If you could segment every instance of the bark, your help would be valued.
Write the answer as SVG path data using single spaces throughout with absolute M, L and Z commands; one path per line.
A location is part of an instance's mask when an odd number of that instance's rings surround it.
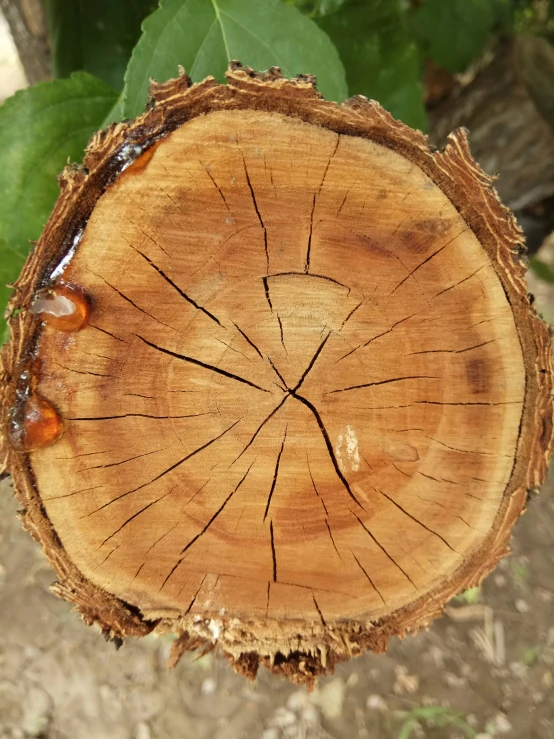
M 0 8 L 6 18 L 28 81 L 31 85 L 51 78 L 52 74 L 44 10 L 41 0 L 0 0 Z
M 468 128 L 472 154 L 487 174 L 498 177 L 495 187 L 503 201 L 511 209 L 519 212 L 554 195 L 554 96 L 551 83 L 554 73 L 554 52 L 548 42 L 537 37 L 523 37 L 501 47 L 490 63 L 465 87 L 461 87 L 440 104 L 430 111 L 429 124 L 431 142 L 439 147 L 445 144 L 448 134 L 455 128 L 462 126 Z
M 9 303 L 11 340 L 1 355 L 5 459 L 24 509 L 23 523 L 42 544 L 59 577 L 56 590 L 113 639 L 155 631 L 177 633 L 172 664 L 188 649 L 218 647 L 240 673 L 253 677 L 259 665 L 308 685 L 338 662 L 369 649 L 383 652 L 390 638 L 427 625 L 457 591 L 476 585 L 508 551 L 509 534 L 525 503 L 528 490 L 542 483 L 552 442 L 551 362 L 548 331 L 529 304 L 521 259 L 521 233 L 470 156 L 463 131 L 450 136 L 444 153 L 431 153 L 424 136 L 393 120 L 378 104 L 356 97 L 341 106 L 321 100 L 308 77 L 285 81 L 276 69 L 260 75 L 233 63 L 225 86 L 210 78 L 193 87 L 186 76 L 152 87 L 152 105 L 144 116 L 95 135 L 82 168 L 65 170 L 59 201 Z

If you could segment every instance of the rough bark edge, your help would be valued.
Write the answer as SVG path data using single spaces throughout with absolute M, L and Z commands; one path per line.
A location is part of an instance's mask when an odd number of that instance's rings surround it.
M 48 283 L 48 276 L 86 224 L 97 200 L 128 162 L 186 121 L 212 111 L 249 109 L 280 113 L 343 134 L 367 138 L 395 151 L 419 166 L 453 203 L 489 255 L 515 315 L 525 363 L 526 389 L 515 464 L 493 527 L 485 542 L 439 588 L 380 620 L 347 620 L 329 624 L 256 620 L 248 623 L 214 614 L 146 620 L 137 609 L 94 586 L 75 568 L 48 520 L 38 494 L 29 456 L 11 452 L 0 437 L 0 472 L 8 468 L 13 475 L 17 496 L 23 505 L 22 524 L 40 542 L 60 581 L 52 587 L 55 593 L 73 603 L 87 623 L 98 623 L 108 638 L 118 641 L 125 636 L 172 632 L 178 634 L 170 662 L 174 666 L 184 652 L 203 646 L 206 650 L 218 646 L 237 671 L 253 679 L 260 664 L 294 682 L 312 685 L 317 677 L 333 670 L 333 665 L 367 650 L 385 652 L 390 636 L 416 632 L 442 613 L 445 603 L 460 590 L 477 585 L 509 551 L 510 530 L 524 508 L 527 496 L 543 482 L 553 442 L 552 417 L 552 361 L 549 330 L 536 314 L 526 290 L 523 235 L 510 212 L 500 202 L 490 179 L 471 158 L 466 131 L 460 129 L 450 135 L 443 153 L 430 150 L 426 136 L 393 119 L 379 104 L 357 95 L 340 105 L 326 101 L 317 93 L 313 76 L 284 79 L 277 67 L 260 74 L 233 61 L 227 73 L 228 85 L 220 85 L 212 77 L 193 85 L 182 69 L 178 78 L 160 84 L 151 82 L 148 110 L 134 121 L 115 124 L 93 136 L 88 146 L 83 166 L 66 167 L 60 178 L 61 193 L 38 244 L 26 263 L 8 306 L 11 339 L 0 355 L 0 399 L 3 419 L 14 398 L 20 373 L 32 361 L 41 326 L 27 309 L 34 291 Z M 220 637 L 214 638 L 214 625 Z

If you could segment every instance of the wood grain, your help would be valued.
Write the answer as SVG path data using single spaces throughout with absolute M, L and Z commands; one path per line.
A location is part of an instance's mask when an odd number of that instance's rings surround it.
M 443 154 L 429 152 L 423 136 L 394 121 L 376 104 L 357 98 L 340 107 L 320 99 L 308 78 L 285 82 L 274 69 L 263 76 L 234 65 L 226 87 L 209 80 L 191 88 L 186 77 L 152 88 L 157 104 L 138 121 L 113 127 L 92 141 L 83 172 L 67 172 L 60 199 L 33 257 L 27 263 L 12 300 L 12 342 L 3 352 L 4 407 L 14 403 L 22 360 L 32 351 L 40 362 L 38 389 L 64 418 L 64 436 L 51 446 L 22 455 L 7 450 L 7 461 L 26 511 L 23 522 L 44 545 L 60 577 L 59 593 L 76 603 L 88 621 L 98 621 L 110 637 L 170 630 L 180 635 L 174 655 L 203 643 L 217 643 L 239 671 L 252 676 L 260 663 L 304 683 L 339 661 L 365 648 L 384 649 L 390 634 L 402 634 L 430 621 L 454 593 L 479 581 L 507 551 L 508 534 L 525 502 L 526 491 L 542 482 L 551 445 L 551 369 L 548 333 L 528 302 L 519 254 L 522 236 L 469 155 L 463 132 L 453 136 Z M 76 334 L 63 334 L 24 310 L 79 233 L 80 241 L 62 279 L 86 291 L 92 304 L 90 323 Z

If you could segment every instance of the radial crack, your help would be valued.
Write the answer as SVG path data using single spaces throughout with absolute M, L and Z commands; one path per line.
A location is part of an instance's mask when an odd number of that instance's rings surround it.
M 106 538 L 102 543 L 98 549 L 102 548 L 106 543 L 123 530 L 126 526 L 143 513 L 150 508 L 165 498 L 170 494 L 176 489 L 177 485 L 175 485 L 171 490 L 166 493 L 150 503 L 146 505 L 137 512 L 131 516 L 115 531 Z
M 338 549 L 335 542 L 330 526 L 328 519 L 326 517 L 325 521 L 331 541 L 336 552 L 340 559 L 342 559 L 342 558 Z
M 374 488 L 382 495 L 390 501 L 390 502 L 407 516 L 427 531 L 432 534 L 439 538 L 449 549 L 457 554 L 461 554 L 455 550 L 443 536 L 430 528 L 410 513 L 388 495 L 381 490 Z
M 87 472 L 94 469 L 104 469 L 126 463 L 130 461 L 154 454 L 167 449 L 165 448 L 159 449 L 133 456 L 133 457 L 122 460 L 121 461 L 103 465 L 97 465 L 86 468 L 83 468 L 78 471 L 79 473 L 83 472 Z
M 408 574 L 394 559 L 380 543 L 374 535 L 361 519 L 352 511 L 351 511 L 362 527 L 365 530 L 372 540 L 392 563 L 396 567 L 400 570 L 400 571 L 408 580 L 413 586 L 416 590 L 420 590 Z
M 98 326 L 94 325 L 90 322 L 87 327 L 92 328 L 111 337 L 111 338 L 122 343 L 128 343 L 128 342 L 105 329 L 101 328 Z
M 352 491 L 348 482 L 340 469 L 338 462 L 336 458 L 330 438 L 319 414 L 317 410 L 313 404 L 305 398 L 291 391 L 291 395 L 308 407 L 313 414 L 322 434 L 331 460 L 335 469 L 337 475 L 341 481 L 344 487 L 350 496 L 356 503 L 359 507 L 363 509 L 363 507 Z
M 315 597 L 312 592 L 312 596 L 314 604 L 314 605 L 318 613 L 323 626 L 326 627 L 326 623 L 321 610 L 317 602 Z
M 130 247 L 146 260 L 146 262 L 152 266 L 168 284 L 170 284 L 175 290 L 185 301 L 217 323 L 220 327 L 224 328 L 222 324 L 216 316 L 195 301 L 189 296 L 178 286 L 173 281 L 169 276 L 150 259 L 138 249 L 128 242 Z
M 469 230 L 471 228 L 467 226 L 449 241 L 424 260 L 406 275 L 395 287 L 390 294 L 391 295 L 399 289 L 404 282 L 411 277 L 422 267 L 449 246 L 457 239 Z
M 236 426 L 242 419 L 239 419 L 220 434 L 206 443 L 202 445 L 193 451 L 152 479 L 145 483 L 135 488 L 120 495 L 91 512 L 80 518 L 85 518 L 96 513 L 112 504 L 113 503 L 137 491 L 142 489 L 155 482 L 181 465 L 197 454 L 216 442 Z M 80 493 L 85 491 L 76 491 Z
M 363 298 L 361 302 L 353 308 L 350 312 L 346 317 L 338 330 L 338 333 L 343 330 L 345 326 L 354 314 L 363 304 L 365 300 L 365 298 Z
M 211 412 L 205 412 L 203 413 L 169 416 L 163 416 L 140 413 L 131 413 L 112 416 L 92 417 L 66 417 L 65 420 L 75 422 L 103 421 L 106 420 L 116 420 L 126 418 L 140 417 L 152 419 L 177 419 L 198 417 L 200 416 L 211 415 Z
M 317 360 L 323 349 L 331 334 L 331 330 L 329 332 L 320 345 L 313 356 L 312 359 L 304 372 L 296 386 L 290 391 L 293 394 L 299 390 L 305 379 Z
M 275 545 L 274 538 L 273 521 L 270 521 L 270 529 L 271 545 L 273 565 L 273 581 L 277 583 L 277 563 Z
M 305 267 L 304 271 L 307 275 L 309 273 L 310 263 L 311 247 L 313 231 L 313 224 L 317 193 L 314 193 L 312 206 L 310 220 L 310 225 L 308 239 L 307 251 L 305 263 Z
M 191 357 L 174 352 L 163 347 L 160 347 L 141 336 L 137 335 L 138 338 L 154 349 L 173 357 L 214 372 L 221 375 L 245 384 L 264 392 L 271 392 L 239 376 Z
M 472 274 L 456 283 L 442 290 L 434 295 L 433 298 L 434 299 L 443 294 L 455 288 L 474 277 L 477 273 L 484 269 L 490 265 L 483 265 L 472 273 Z
M 254 343 L 247 335 L 238 325 L 233 322 L 233 324 L 246 341 L 257 353 L 263 360 L 264 356 L 257 346 Z
M 253 435 L 250 440 L 239 455 L 235 461 L 237 461 L 247 450 L 252 444 L 258 435 L 261 430 L 270 420 L 277 412 L 282 406 L 288 398 L 290 396 L 286 395 L 283 399 L 274 409 L 262 422 L 257 429 Z
M 373 581 L 352 550 L 350 550 L 353 557 L 361 570 L 385 606 L 387 605 L 386 602 L 380 592 L 375 585 Z
M 329 394 L 364 388 L 394 383 L 407 380 L 428 379 L 440 379 L 435 376 L 407 376 L 403 377 L 393 378 L 385 380 L 367 383 L 362 384 L 338 389 L 332 391 L 328 391 L 327 395 Z
M 262 278 L 264 286 L 265 296 L 272 314 L 273 312 L 273 307 L 269 291 L 268 277 L 267 276 Z
M 268 245 L 267 230 L 262 218 L 257 202 L 244 157 L 244 154 L 242 157 L 246 180 L 250 191 L 254 207 L 256 213 L 263 231 L 264 244 L 266 257 L 266 270 L 269 274 L 269 256 Z
M 280 317 L 278 313 L 276 313 L 277 320 L 279 325 L 280 333 L 281 343 L 286 354 L 288 354 L 284 340 L 284 334 L 282 322 Z
M 207 576 L 207 574 L 205 574 L 202 579 L 201 582 L 184 614 L 185 615 L 187 615 L 191 610 L 194 604 Z M 179 596 L 181 592 L 182 591 L 180 591 Z
M 242 478 L 231 493 L 227 497 L 219 508 L 209 520 L 202 530 L 189 541 L 185 547 L 181 550 L 179 559 L 165 579 L 160 589 L 161 591 L 172 575 L 182 562 L 186 553 L 194 544 L 210 527 L 217 518 L 222 512 L 235 493 L 238 491 L 246 479 L 250 471 L 256 460 L 254 460 Z
M 201 162 L 202 166 L 203 166 L 206 173 L 214 185 L 230 214 L 231 210 L 222 191 L 220 186 L 217 184 L 208 167 Z
M 180 333 L 178 330 L 167 324 L 161 321 L 153 315 L 149 313 L 144 309 L 142 308 L 123 293 L 117 288 L 111 284 L 104 278 L 97 274 L 87 267 L 86 269 L 92 273 L 96 277 L 100 279 L 120 296 L 124 300 L 134 307 L 137 310 L 143 313 L 153 320 L 160 324 L 178 333 Z
M 287 430 L 286 428 L 285 431 L 281 447 L 277 457 L 274 475 L 267 502 L 266 506 L 263 520 L 265 521 L 267 517 L 273 494 L 276 486 L 281 458 L 284 448 L 286 440 Z
M 279 379 L 283 384 L 284 387 L 282 389 L 286 391 L 287 390 L 288 390 L 286 383 L 286 382 L 279 371 L 270 357 L 268 355 L 267 359 L 275 373 Z
M 414 317 L 417 314 L 413 314 L 409 316 L 399 320 L 394 323 L 391 328 L 373 337 L 363 344 L 353 349 L 346 354 L 339 358 L 336 362 L 337 363 L 341 361 L 349 356 L 355 352 L 366 347 L 375 340 L 392 332 L 397 326 Z

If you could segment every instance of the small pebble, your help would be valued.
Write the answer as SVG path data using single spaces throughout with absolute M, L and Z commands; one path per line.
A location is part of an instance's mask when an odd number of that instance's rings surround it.
M 137 725 L 134 736 L 134 739 L 151 739 L 151 732 L 149 726 L 145 722 L 141 722 Z
M 349 687 L 352 687 L 358 684 L 360 677 L 359 679 L 359 675 L 357 672 L 353 672 L 348 678 L 346 681 L 346 685 Z
M 468 663 L 463 663 L 460 670 L 462 675 L 465 677 L 469 677 L 473 672 L 474 671 L 472 666 Z
M 395 666 L 396 681 L 393 687 L 393 692 L 397 695 L 404 693 L 412 694 L 416 693 L 419 687 L 419 677 L 416 675 L 410 675 L 406 667 L 402 665 Z
M 308 695 L 306 691 L 296 691 L 289 696 L 286 704 L 287 708 L 291 711 L 298 712 L 302 710 L 309 702 Z
M 505 734 L 511 731 L 513 727 L 507 717 L 504 713 L 498 713 L 493 719 L 491 723 L 494 727 L 495 733 Z
M 346 687 L 343 681 L 339 679 L 335 679 L 325 683 L 321 688 L 315 690 L 311 697 L 312 704 L 319 706 L 326 719 L 332 720 L 339 718 L 342 714 L 343 703 L 345 697 Z
M 444 677 L 445 681 L 449 687 L 464 687 L 466 684 L 466 679 L 458 676 L 452 673 L 446 673 Z
M 282 728 L 295 725 L 297 721 L 295 714 L 283 707 L 276 708 L 276 710 L 272 719 L 271 723 L 277 727 Z
M 554 686 L 554 677 L 553 673 L 548 669 L 541 677 L 541 684 L 544 688 L 549 689 Z
M 202 683 L 201 690 L 204 695 L 210 695 L 214 693 L 217 687 L 216 682 L 213 678 L 206 678 Z
M 530 611 L 530 607 L 528 603 L 522 599 L 518 599 L 515 603 L 516 610 L 520 613 L 527 613 Z
M 445 655 L 444 650 L 439 647 L 435 645 L 432 645 L 429 651 L 437 668 L 442 669 L 444 666 L 445 659 Z
M 528 671 L 528 667 L 523 662 L 519 661 L 514 662 L 510 663 L 509 668 L 513 675 L 520 679 L 524 679 L 527 675 Z
M 366 707 L 370 710 L 374 710 L 384 712 L 388 710 L 388 706 L 386 702 L 382 696 L 378 694 L 369 695 L 366 703 Z
M 311 705 L 307 705 L 302 709 L 301 714 L 302 719 L 305 725 L 314 728 L 320 726 L 319 714 L 315 706 Z

